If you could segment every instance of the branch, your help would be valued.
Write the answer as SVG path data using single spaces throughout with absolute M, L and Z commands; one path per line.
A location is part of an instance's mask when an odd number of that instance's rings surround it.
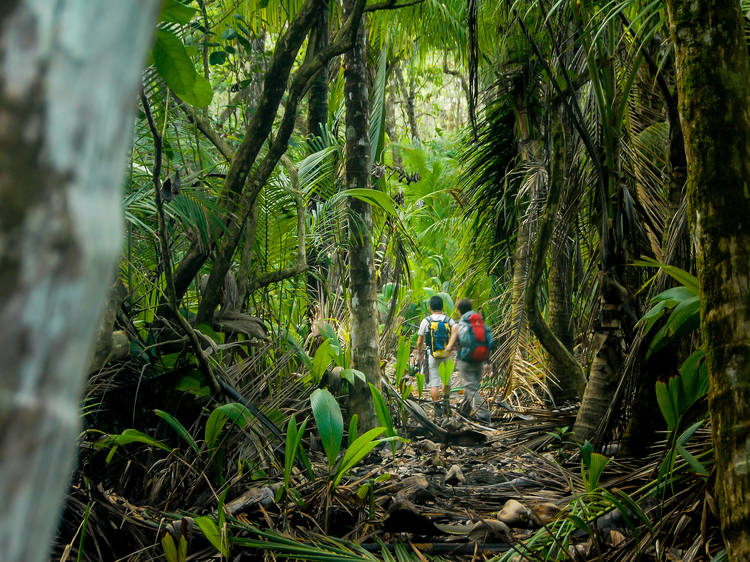
M 365 7 L 364 12 L 372 12 L 380 10 L 391 10 L 418 5 L 424 2 L 424 0 L 416 0 L 403 4 L 396 4 L 396 0 L 386 0 L 386 1 L 368 6 Z
M 163 140 L 155 125 L 145 93 L 141 90 L 140 96 L 141 100 L 151 133 L 153 137 L 155 150 L 154 157 L 154 163 L 152 179 L 155 191 L 155 197 L 157 206 L 159 238 L 162 251 L 162 258 L 167 288 L 167 293 L 170 305 L 174 312 L 177 312 L 176 297 L 166 224 L 161 193 L 161 181 L 160 177 L 162 161 L 162 148 Z
M 232 148 L 211 125 L 208 120 L 200 116 L 182 100 L 173 93 L 172 97 L 191 123 L 195 125 L 204 135 L 217 149 L 227 161 L 231 161 L 234 152 Z
M 273 272 L 269 272 L 257 278 L 250 283 L 248 287 L 248 294 L 260 288 L 294 276 L 307 271 L 309 267 L 307 263 L 305 237 L 306 237 L 305 220 L 305 207 L 301 189 L 299 187 L 299 181 L 297 168 L 285 155 L 281 159 L 283 164 L 290 174 L 291 178 L 292 186 L 294 190 L 297 214 L 298 246 L 297 259 L 295 264 L 288 268 Z

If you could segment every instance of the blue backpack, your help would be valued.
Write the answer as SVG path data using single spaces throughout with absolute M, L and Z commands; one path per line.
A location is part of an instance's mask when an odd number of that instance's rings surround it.
M 485 324 L 480 313 L 472 310 L 463 315 L 459 322 L 459 333 L 458 340 L 460 348 L 457 355 L 458 359 L 468 362 L 475 363 L 480 363 L 489 359 L 490 352 L 494 347 L 494 340 L 491 332 Z
M 442 319 L 437 320 L 427 317 L 429 325 L 426 340 L 427 345 L 433 357 L 438 358 L 448 357 L 448 354 L 445 350 L 451 335 L 450 321 L 448 317 L 443 315 Z

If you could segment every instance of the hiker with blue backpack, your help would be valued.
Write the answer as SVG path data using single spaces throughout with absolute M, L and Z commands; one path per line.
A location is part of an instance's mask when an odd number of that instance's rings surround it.
M 440 401 L 440 389 L 442 385 L 442 392 L 446 394 L 450 390 L 443 385 L 439 373 L 439 366 L 450 358 L 446 347 L 451 337 L 455 321 L 443 313 L 443 299 L 436 295 L 429 299 L 430 314 L 421 321 L 418 332 L 416 355 L 418 364 L 421 364 L 422 372 L 428 375 L 428 384 L 430 395 L 434 405 L 436 417 L 441 417 L 443 413 Z
M 479 390 L 485 363 L 489 360 L 490 352 L 494 347 L 494 341 L 491 331 L 485 324 L 481 314 L 473 310 L 471 301 L 464 297 L 455 304 L 461 316 L 459 322 L 453 326 L 450 340 L 446 348 L 448 354 L 457 348 L 457 358 L 456 367 L 464 383 L 464 398 L 459 408 L 460 412 L 464 414 L 474 413 L 477 420 L 484 422 L 490 422 L 489 412 L 484 406 Z

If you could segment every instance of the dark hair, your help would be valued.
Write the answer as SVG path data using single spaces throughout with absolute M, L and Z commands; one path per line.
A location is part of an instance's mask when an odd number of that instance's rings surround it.
M 439 311 L 443 311 L 443 299 L 437 295 L 433 295 L 429 300 L 429 306 L 430 310 Z
M 472 310 L 472 303 L 470 299 L 466 298 L 462 298 L 457 302 L 456 306 L 458 310 L 462 315 Z

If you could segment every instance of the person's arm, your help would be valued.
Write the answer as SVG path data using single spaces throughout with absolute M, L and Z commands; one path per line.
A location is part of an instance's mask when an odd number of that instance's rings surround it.
M 456 322 L 452 327 L 450 339 L 446 347 L 446 352 L 452 352 L 456 345 L 458 339 L 459 331 L 459 326 Z
M 424 337 L 423 335 L 419 335 L 418 337 L 416 346 L 417 358 L 421 358 L 423 354 L 425 346 L 425 342 Z

